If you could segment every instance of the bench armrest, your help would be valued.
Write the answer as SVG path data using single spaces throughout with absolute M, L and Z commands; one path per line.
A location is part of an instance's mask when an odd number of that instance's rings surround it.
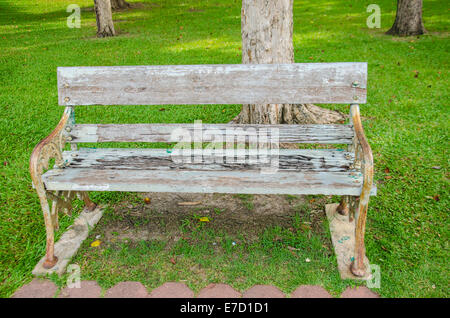
M 55 167 L 62 168 L 63 166 L 63 162 L 62 151 L 66 142 L 66 137 L 64 133 L 64 129 L 72 117 L 73 111 L 73 107 L 66 107 L 61 120 L 51 134 L 37 144 L 31 155 L 29 168 L 34 187 L 35 187 L 38 193 L 45 190 L 41 179 L 44 169 L 48 169 L 50 160 L 55 158 Z
M 365 135 L 361 121 L 359 107 L 360 106 L 356 104 L 352 104 L 350 111 L 350 117 L 353 127 L 355 135 L 354 139 L 353 148 L 355 152 L 355 163 L 360 163 L 363 176 L 363 186 L 361 194 L 360 199 L 361 204 L 366 205 L 368 204 L 369 198 L 373 183 L 373 176 L 374 172 L 373 159 L 372 151 L 370 146 Z

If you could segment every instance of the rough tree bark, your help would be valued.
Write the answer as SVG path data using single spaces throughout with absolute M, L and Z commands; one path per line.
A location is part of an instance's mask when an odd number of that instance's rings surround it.
M 242 44 L 242 63 L 268 64 L 277 63 L 294 63 L 293 34 L 293 0 L 242 0 L 241 22 Z M 344 115 L 339 112 L 329 110 L 310 104 L 295 105 L 287 104 L 262 104 L 252 105 L 244 104 L 241 113 L 232 121 L 236 123 L 271 124 L 291 124 L 328 123 L 338 122 L 345 119 Z
M 97 27 L 97 37 L 106 37 L 115 35 L 114 24 L 113 25 L 112 15 L 111 4 L 110 0 L 94 0 L 94 6 L 96 15 Z
M 422 17 L 422 0 L 397 0 L 397 9 L 396 18 L 394 23 L 390 30 L 385 33 L 391 35 L 405 36 L 420 35 L 426 32 L 423 22 Z
M 110 0 L 111 2 L 111 7 L 113 10 L 120 9 L 125 9 L 130 7 L 130 4 L 124 0 Z

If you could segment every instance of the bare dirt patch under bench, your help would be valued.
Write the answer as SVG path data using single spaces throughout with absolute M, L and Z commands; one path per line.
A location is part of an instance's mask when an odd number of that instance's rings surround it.
M 169 246 L 176 242 L 183 237 L 183 228 L 191 229 L 196 226 L 202 226 L 206 229 L 212 229 L 235 238 L 240 237 L 248 242 L 256 240 L 265 229 L 276 226 L 288 229 L 292 229 L 295 225 L 296 219 L 302 229 L 318 233 L 323 232 L 322 222 L 326 219 L 323 209 L 328 198 L 307 200 L 307 197 L 297 196 L 271 195 L 240 195 L 218 194 L 154 193 L 139 194 L 136 199 L 115 204 L 97 226 L 95 232 L 102 235 L 103 241 L 113 243 L 117 241 L 128 240 L 132 241 L 153 240 L 166 241 Z M 195 202 L 200 204 L 190 205 L 179 205 L 184 202 Z M 209 222 L 202 222 L 198 220 L 203 217 L 208 218 Z M 150 204 L 145 204 L 144 197 L 150 198 Z

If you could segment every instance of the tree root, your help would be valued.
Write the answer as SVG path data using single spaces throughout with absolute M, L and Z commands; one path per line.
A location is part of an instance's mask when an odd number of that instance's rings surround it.
M 232 120 L 231 123 L 242 124 L 322 124 L 343 123 L 348 116 L 338 111 L 328 109 L 319 107 L 313 104 L 279 104 L 257 105 L 252 105 L 244 104 L 241 113 Z

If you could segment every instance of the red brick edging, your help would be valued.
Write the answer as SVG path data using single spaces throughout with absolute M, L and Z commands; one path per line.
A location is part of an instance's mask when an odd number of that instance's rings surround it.
M 14 298 L 51 298 L 57 295 L 60 298 L 97 298 L 102 296 L 102 288 L 94 281 L 81 281 L 79 288 L 71 288 L 65 287 L 57 294 L 58 288 L 54 283 L 48 280 L 36 279 L 18 289 L 12 296 Z M 132 282 L 121 282 L 105 291 L 104 298 L 192 298 L 196 295 L 185 283 L 168 282 L 153 290 L 149 293 L 146 287 L 139 282 Z M 276 287 L 271 285 L 255 285 L 247 290 L 242 294 L 226 284 L 211 284 L 201 290 L 195 297 L 200 298 L 283 298 L 288 296 Z M 289 295 L 292 298 L 333 298 L 323 287 L 314 285 L 301 285 Z M 381 296 L 364 286 L 354 288 L 349 287 L 341 294 L 340 298 L 378 298 Z

